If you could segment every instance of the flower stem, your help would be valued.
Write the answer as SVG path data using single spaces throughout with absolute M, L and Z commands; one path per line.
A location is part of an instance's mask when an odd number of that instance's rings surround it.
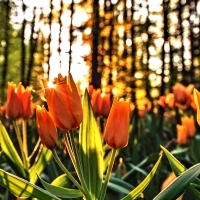
M 41 142 L 40 137 L 39 137 L 37 142 L 32 152 L 29 156 L 28 158 L 29 160 L 29 163 L 31 159 L 39 147 L 40 143 Z
M 78 168 L 76 166 L 76 162 L 72 149 L 70 145 L 69 139 L 67 133 L 64 133 L 65 143 L 66 141 L 65 145 L 66 143 L 66 147 L 70 157 L 75 169 Z
M 110 177 L 111 175 L 114 162 L 116 153 L 116 149 L 113 148 L 111 154 L 110 160 L 109 164 L 110 163 L 108 167 L 105 179 L 103 186 L 101 190 L 101 192 L 99 200 L 104 200 L 106 193 L 107 186 L 110 179 Z
M 23 148 L 26 159 L 28 158 L 28 154 L 27 139 L 27 127 L 26 120 L 22 120 L 22 130 L 23 144 Z
M 89 200 L 91 199 L 91 195 L 89 193 L 88 188 L 85 181 L 83 174 L 82 163 L 81 165 L 80 157 L 79 157 L 77 149 L 75 143 L 74 138 L 74 134 L 70 131 L 69 130 L 69 135 L 72 147 L 73 153 L 74 151 L 74 155 L 76 162 L 77 172 L 79 176 L 81 183 L 84 189 L 87 193 L 88 198 L 86 199 Z
M 56 151 L 55 150 L 54 148 L 52 151 L 52 152 L 55 160 L 60 167 L 63 171 L 70 179 L 78 188 L 85 196 L 87 200 L 87 196 L 85 191 L 81 186 L 71 174 L 65 167 L 57 155 Z
M 23 148 L 23 144 L 19 129 L 18 124 L 17 126 L 17 121 L 15 120 L 13 120 L 13 124 L 15 129 L 16 134 L 20 149 L 22 157 L 24 167 L 28 172 L 28 163 L 26 158 L 25 155 Z

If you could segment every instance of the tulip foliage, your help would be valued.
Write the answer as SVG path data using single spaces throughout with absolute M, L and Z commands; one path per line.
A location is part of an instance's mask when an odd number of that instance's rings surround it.
M 99 92 L 91 98 L 86 89 L 82 100 L 70 73 L 67 78 L 60 75 L 53 81 L 54 87 L 49 88 L 44 80 L 44 88 L 47 107 L 36 105 L 36 116 L 31 117 L 34 112 L 30 112 L 31 94 L 21 95 L 25 92 L 20 83 L 17 87 L 9 83 L 8 98 L 5 116 L 13 120 L 13 125 L 16 132 L 16 140 L 19 144 L 19 153 L 14 141 L 7 132 L 2 120 L 0 127 L 0 139 L 3 159 L 12 170 L 0 169 L 0 184 L 17 197 L 26 198 L 35 198 L 43 200 L 58 199 L 80 199 L 95 200 L 114 199 L 130 200 L 135 199 L 174 200 L 187 191 L 196 199 L 200 199 L 200 181 L 197 177 L 200 173 L 200 160 L 198 149 L 200 143 L 199 130 L 194 117 L 196 113 L 192 112 L 188 115 L 185 109 L 191 104 L 192 98 L 197 109 L 197 121 L 199 114 L 199 92 L 194 89 L 194 99 L 190 94 L 191 87 L 186 90 L 180 85 L 173 87 L 174 94 L 170 94 L 170 99 L 163 97 L 152 107 L 141 105 L 132 110 L 130 109 L 131 101 L 114 98 L 110 107 L 111 101 L 109 96 L 109 105 L 106 110 L 110 112 L 105 115 L 100 112 L 105 99 L 101 98 Z M 36 122 L 34 131 L 38 132 L 40 139 L 34 143 L 35 148 L 31 154 L 28 147 L 27 132 L 25 122 L 34 118 Z M 170 185 L 160 191 L 162 181 L 173 171 L 174 175 Z M 105 127 L 101 128 L 96 113 L 105 118 Z M 21 109 L 12 111 L 12 102 L 19 105 Z M 176 87 L 181 88 L 182 94 L 179 99 Z M 58 176 L 50 178 L 54 168 Z M 49 171 L 48 168 L 53 161 L 53 166 Z M 170 154 L 168 148 L 174 148 Z M 187 155 L 187 158 L 182 155 Z

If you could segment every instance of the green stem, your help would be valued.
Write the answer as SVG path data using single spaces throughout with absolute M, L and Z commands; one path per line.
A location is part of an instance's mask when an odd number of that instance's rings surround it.
M 13 124 L 15 129 L 16 134 L 20 149 L 22 157 L 24 167 L 28 172 L 28 163 L 26 158 L 25 155 L 23 148 L 23 144 L 21 136 L 18 125 L 17 126 L 17 121 L 15 120 L 13 120 Z
M 40 137 L 39 137 L 37 142 L 32 152 L 28 158 L 29 162 L 39 147 L 40 143 L 41 142 Z
M 70 144 L 67 133 L 64 133 L 64 137 L 66 142 L 66 147 L 68 152 L 73 164 L 75 169 L 77 168 L 76 165 L 76 161 L 72 150 Z
M 113 166 L 115 159 L 116 149 L 113 148 L 111 154 L 110 162 L 108 163 L 110 163 L 108 167 L 105 179 L 103 186 L 101 190 L 101 192 L 99 200 L 104 200 L 106 193 L 107 186 L 110 179 L 110 178 L 112 171 Z
M 57 155 L 56 151 L 55 150 L 54 148 L 52 151 L 52 152 L 55 160 L 60 167 L 63 171 L 70 179 L 78 188 L 86 197 L 87 200 L 87 196 L 85 191 L 81 186 L 71 174 L 65 167 Z
M 22 120 L 22 129 L 23 143 L 23 147 L 24 153 L 26 158 L 28 158 L 28 154 L 27 139 L 27 127 L 26 120 Z
M 88 188 L 85 181 L 83 174 L 82 163 L 81 165 L 80 157 L 79 157 L 77 149 L 75 143 L 74 138 L 74 134 L 70 131 L 69 130 L 69 135 L 71 143 L 72 149 L 74 153 L 74 155 L 76 162 L 77 172 L 78 172 L 81 183 L 85 191 L 87 191 L 87 196 L 90 197 L 86 199 L 88 200 L 91 199 L 91 195 L 89 193 Z

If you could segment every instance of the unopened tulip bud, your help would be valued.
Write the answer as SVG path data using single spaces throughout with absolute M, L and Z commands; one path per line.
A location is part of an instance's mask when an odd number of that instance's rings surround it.
M 54 149 L 56 146 L 58 142 L 58 133 L 55 125 L 50 115 L 46 110 L 44 107 L 36 106 L 36 122 L 38 130 L 41 140 L 41 141 L 45 147 L 46 147 L 49 149 Z
M 16 88 L 16 85 L 14 83 L 10 82 L 8 82 L 8 88 L 7 99 L 7 103 L 5 113 L 7 118 L 15 120 L 21 118 L 23 114 L 23 108 L 21 96 L 21 84 L 20 82 Z
M 107 144 L 111 147 L 116 149 L 125 147 L 128 143 L 128 133 L 130 117 L 130 102 L 126 101 L 119 101 L 115 99 L 111 108 L 107 121 L 104 133 L 104 138 Z

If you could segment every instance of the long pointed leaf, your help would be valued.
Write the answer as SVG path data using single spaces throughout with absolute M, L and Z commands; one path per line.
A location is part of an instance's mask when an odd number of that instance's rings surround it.
M 59 198 L 45 190 L 25 180 L 14 175 L 4 171 L 5 170 L 0 169 L 0 185 L 1 185 L 6 188 L 17 197 L 26 198 L 33 197 L 37 198 L 41 200 L 60 200 Z
M 82 197 L 83 195 L 81 191 L 77 189 L 73 189 L 65 188 L 53 185 L 50 184 L 46 182 L 40 177 L 39 178 L 41 182 L 45 188 L 46 190 L 55 195 L 62 198 L 75 198 Z
M 164 152 L 168 159 L 170 164 L 173 171 L 176 175 L 177 176 L 186 170 L 186 169 L 173 155 L 166 149 L 162 146 L 160 146 L 161 148 Z
M 43 147 L 41 152 L 39 156 L 39 158 L 36 164 L 31 168 L 30 173 L 30 182 L 33 183 L 37 183 L 35 182 L 39 179 L 38 178 L 37 174 L 41 174 L 41 173 L 44 169 L 45 167 L 48 163 L 52 157 L 52 152 L 48 149 L 44 147 Z
M 13 144 L 5 128 L 1 122 L 0 123 L 0 139 L 1 147 L 3 151 L 6 155 L 11 161 L 13 163 L 14 169 L 15 167 L 20 174 L 19 175 L 25 178 L 26 177 L 26 173 L 24 169 L 22 161 Z
M 163 155 L 161 155 L 151 171 L 145 179 L 133 190 L 126 196 L 121 200 L 132 200 L 138 197 L 144 190 L 148 185 L 152 179 L 154 175 L 155 174 L 158 167 L 160 163 L 162 156 Z
M 62 187 L 69 187 L 73 185 L 73 183 L 66 174 L 63 174 L 59 176 L 51 182 L 51 185 Z
M 162 146 L 160 146 L 163 151 L 167 157 L 169 161 L 171 167 L 176 176 L 178 176 L 186 170 L 186 168 L 170 153 L 167 149 Z M 200 193 L 196 188 L 191 185 L 189 187 L 190 192 L 197 198 L 200 199 Z M 200 184 L 200 181 L 197 177 L 195 181 L 195 182 L 199 184 Z
M 80 151 L 81 159 L 83 166 L 84 176 L 89 190 L 93 197 L 93 199 L 98 199 L 98 195 L 99 196 L 102 183 L 103 173 L 103 161 L 102 144 L 100 134 L 94 114 L 91 105 L 89 96 L 87 90 L 86 90 L 84 95 L 83 104 L 83 111 L 84 115 L 83 117 L 83 121 L 80 128 Z
M 190 186 L 190 183 L 192 183 L 200 173 L 200 163 L 190 168 L 183 173 L 178 177 L 166 188 L 157 195 L 154 199 L 155 200 L 173 200 L 177 198 L 182 194 L 184 193 L 186 189 Z

